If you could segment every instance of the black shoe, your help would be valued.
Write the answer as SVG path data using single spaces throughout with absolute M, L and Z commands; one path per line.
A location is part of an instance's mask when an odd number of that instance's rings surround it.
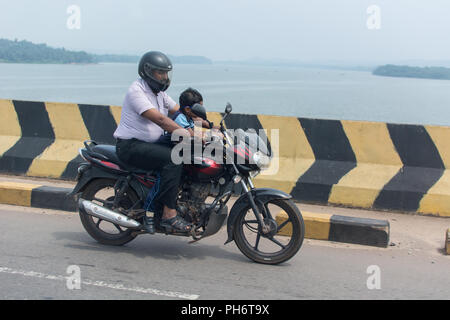
M 143 219 L 143 223 L 142 228 L 146 231 L 151 234 L 153 234 L 155 233 L 155 229 L 154 222 L 152 217 L 148 217 L 144 216 Z

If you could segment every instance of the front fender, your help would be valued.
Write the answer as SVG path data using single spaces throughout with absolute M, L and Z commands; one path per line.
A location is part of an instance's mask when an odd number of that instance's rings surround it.
M 284 192 L 276 189 L 266 188 L 261 188 L 257 189 L 254 189 L 251 191 L 253 195 L 255 203 L 259 207 L 269 201 L 277 199 L 290 199 L 293 197 L 291 195 Z M 245 193 L 239 197 L 233 206 L 231 210 L 228 218 L 227 227 L 228 238 L 225 244 L 226 244 L 234 240 L 233 234 L 235 221 L 241 211 L 246 208 L 251 207 L 248 199 L 248 195 Z

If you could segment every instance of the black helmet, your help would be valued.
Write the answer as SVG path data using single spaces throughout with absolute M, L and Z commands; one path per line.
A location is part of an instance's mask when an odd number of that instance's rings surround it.
M 170 85 L 171 78 L 172 64 L 169 58 L 164 54 L 160 52 L 156 51 L 150 51 L 143 55 L 139 63 L 138 72 L 142 79 L 144 79 L 155 94 L 159 93 L 158 92 L 167 90 Z M 157 72 L 167 72 L 167 79 L 158 79 L 155 73 Z

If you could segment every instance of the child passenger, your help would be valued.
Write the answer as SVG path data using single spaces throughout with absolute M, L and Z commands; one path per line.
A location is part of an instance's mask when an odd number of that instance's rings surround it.
M 180 110 L 173 115 L 172 118 L 179 126 L 189 131 L 192 137 L 194 134 L 194 122 L 201 121 L 203 126 L 201 127 L 210 128 L 207 122 L 204 121 L 193 113 L 191 109 L 192 106 L 197 103 L 203 105 L 203 98 L 199 91 L 193 88 L 189 88 L 184 91 L 180 94 L 179 100 Z M 171 133 L 165 133 L 157 142 L 157 143 L 171 146 L 175 143 L 171 139 Z

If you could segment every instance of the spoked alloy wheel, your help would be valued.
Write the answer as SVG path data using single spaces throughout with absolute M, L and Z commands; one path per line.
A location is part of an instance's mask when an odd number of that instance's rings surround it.
M 123 245 L 134 239 L 137 236 L 132 234 L 133 230 L 112 223 L 87 214 L 83 210 L 79 210 L 80 219 L 85 229 L 94 239 L 103 244 L 116 246 Z M 88 200 L 98 205 L 111 209 L 113 204 L 115 192 L 114 191 L 115 180 L 107 179 L 98 179 L 93 181 L 89 184 L 81 195 L 82 199 Z M 128 190 L 119 204 L 119 207 L 125 210 L 131 208 L 133 204 L 137 201 L 137 197 L 132 190 Z
M 263 232 L 251 208 L 244 209 L 239 215 L 236 220 L 234 228 L 234 239 L 241 252 L 249 258 L 259 263 L 268 264 L 279 264 L 291 258 L 297 253 L 301 246 L 304 238 L 304 222 L 299 210 L 291 200 L 272 200 L 264 204 L 264 208 L 260 208 L 264 216 L 265 223 L 270 226 L 270 232 Z

